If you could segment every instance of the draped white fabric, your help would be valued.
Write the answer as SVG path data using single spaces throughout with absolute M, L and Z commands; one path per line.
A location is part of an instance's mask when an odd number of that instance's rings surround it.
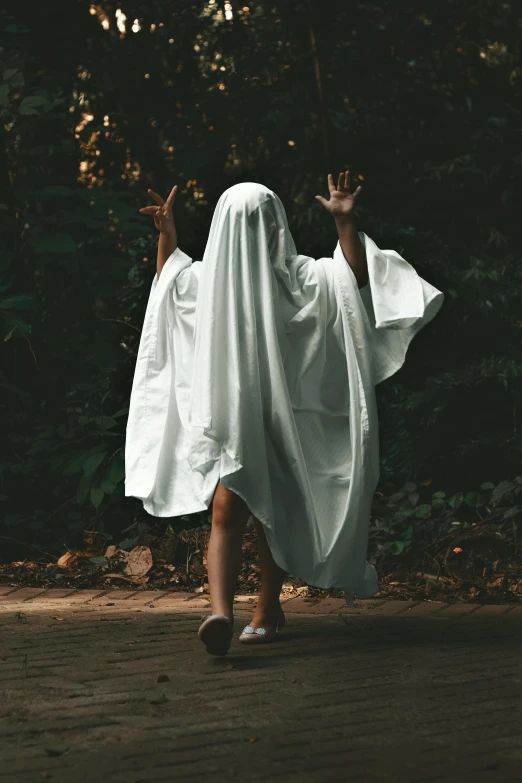
M 370 282 L 361 289 L 338 243 L 332 257 L 315 260 L 297 253 L 280 199 L 270 190 L 256 183 L 242 183 L 226 190 L 216 207 L 202 262 L 194 262 L 178 248 L 168 259 L 159 278 L 154 278 L 145 316 L 131 395 L 126 444 L 125 495 L 139 497 L 151 516 L 172 517 L 209 508 L 218 480 L 244 499 L 253 515 L 262 522 L 276 563 L 314 586 L 343 588 L 351 606 L 353 593 L 372 596 L 378 589 L 376 569 L 366 561 L 371 502 L 379 476 L 378 423 L 374 387 L 402 367 L 411 338 L 439 311 L 444 297 L 393 250 L 382 250 L 363 232 L 358 233 L 366 249 Z

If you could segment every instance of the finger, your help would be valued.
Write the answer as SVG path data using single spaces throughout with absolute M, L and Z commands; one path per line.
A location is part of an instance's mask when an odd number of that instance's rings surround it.
M 159 207 L 157 206 L 150 206 L 139 209 L 139 213 L 149 215 L 154 215 L 159 211 Z
M 349 169 L 345 171 L 345 187 L 349 192 L 351 188 L 350 183 L 350 171 Z
M 163 198 L 156 193 L 152 190 L 148 188 L 148 193 L 153 197 L 157 204 L 161 206 L 165 203 Z
M 360 184 L 355 191 L 353 195 L 354 200 L 358 195 L 362 189 L 362 187 Z
M 327 208 L 328 202 L 324 197 L 317 195 L 315 197 L 323 206 Z
M 172 189 L 167 199 L 166 204 L 169 208 L 171 208 L 173 204 L 176 194 L 178 186 L 176 184 Z
M 343 190 L 344 182 L 344 173 L 342 172 L 339 174 L 337 188 L 338 191 L 342 191 Z
M 335 188 L 332 175 L 330 174 L 328 174 L 328 186 L 330 193 L 334 191 L 336 189 Z

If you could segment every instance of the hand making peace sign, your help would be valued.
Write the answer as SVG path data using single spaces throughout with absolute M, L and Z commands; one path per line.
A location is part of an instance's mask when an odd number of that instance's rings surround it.
M 173 205 L 178 186 L 176 184 L 172 189 L 166 201 L 151 189 L 147 191 L 153 198 L 156 202 L 156 206 L 150 206 L 139 209 L 140 213 L 146 215 L 153 215 L 156 228 L 162 233 L 176 238 L 176 230 L 173 215 Z
M 350 191 L 350 171 L 347 170 L 339 174 L 337 189 L 335 187 L 332 175 L 328 174 L 328 186 L 330 195 L 330 199 L 328 200 L 321 196 L 314 196 L 324 207 L 328 211 L 336 218 L 350 217 L 352 215 L 357 197 L 363 187 L 359 185 L 353 194 Z

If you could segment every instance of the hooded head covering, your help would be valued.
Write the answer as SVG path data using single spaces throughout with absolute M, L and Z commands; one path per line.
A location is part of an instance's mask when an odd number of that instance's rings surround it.
M 225 191 L 216 205 L 203 258 L 197 298 L 192 389 L 189 423 L 199 429 L 190 460 L 191 465 L 195 470 L 210 459 L 217 459 L 219 443 L 233 460 L 242 463 L 243 455 L 239 436 L 250 410 L 270 403 L 270 383 L 283 372 L 281 360 L 286 338 L 285 330 L 292 316 L 303 307 L 304 299 L 301 281 L 297 276 L 296 260 L 303 257 L 298 256 L 282 202 L 274 192 L 260 184 L 247 182 L 235 185 Z
M 279 197 L 271 190 L 261 184 L 248 182 L 234 185 L 222 194 L 215 208 L 203 261 L 205 265 L 205 272 L 216 260 L 216 252 L 226 246 L 233 264 L 237 264 L 240 258 L 249 259 L 254 263 L 269 263 L 280 278 L 287 279 L 288 273 L 286 262 L 297 255 L 295 244 L 289 229 L 285 209 Z

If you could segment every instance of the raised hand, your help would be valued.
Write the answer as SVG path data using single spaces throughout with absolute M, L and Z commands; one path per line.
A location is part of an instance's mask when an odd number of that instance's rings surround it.
M 339 174 L 338 183 L 336 188 L 331 174 L 328 175 L 328 187 L 330 195 L 329 201 L 320 195 L 314 196 L 323 206 L 328 211 L 336 218 L 347 218 L 351 217 L 354 209 L 356 200 L 363 186 L 358 186 L 353 194 L 350 190 L 350 171 L 348 170 Z
M 173 205 L 178 186 L 176 184 L 172 189 L 166 201 L 160 196 L 152 190 L 148 188 L 148 192 L 156 202 L 156 205 L 146 207 L 139 209 L 140 213 L 146 215 L 153 215 L 156 228 L 163 234 L 169 235 L 171 237 L 176 237 L 176 231 L 173 214 Z

